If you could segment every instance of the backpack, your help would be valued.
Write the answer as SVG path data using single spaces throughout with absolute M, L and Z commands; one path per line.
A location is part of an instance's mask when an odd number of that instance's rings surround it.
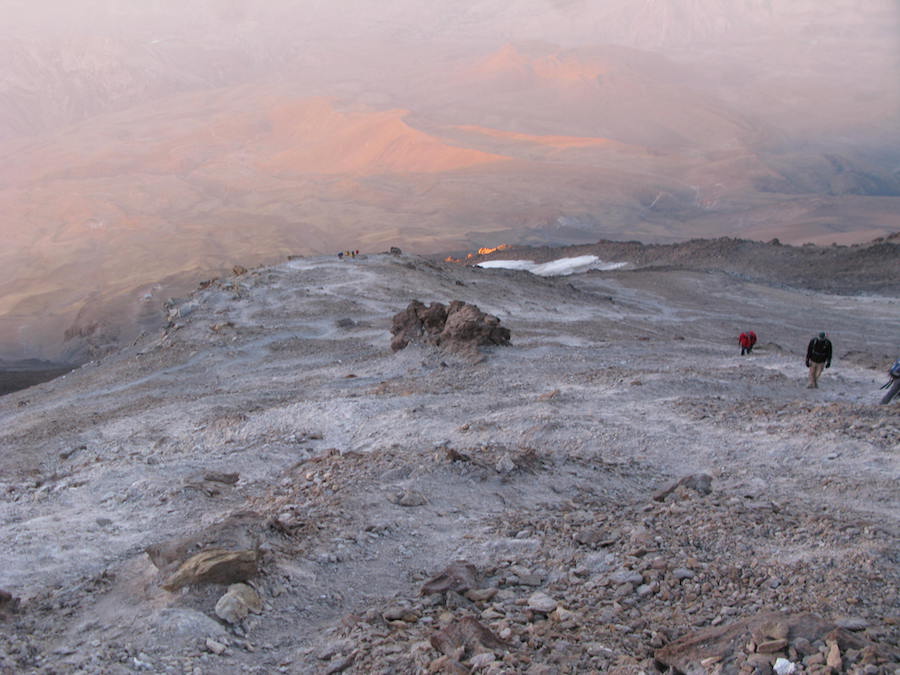
M 889 373 L 892 378 L 900 378 L 900 359 L 897 359 L 889 370 Z
M 811 354 L 817 357 L 827 357 L 827 340 L 820 338 L 816 338 L 812 346 Z

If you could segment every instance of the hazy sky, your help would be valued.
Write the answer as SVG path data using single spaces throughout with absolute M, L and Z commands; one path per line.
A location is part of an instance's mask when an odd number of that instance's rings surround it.
M 309 69 L 312 62 L 323 77 L 333 63 L 340 78 L 346 74 L 346 61 L 358 53 L 360 72 L 372 53 L 424 63 L 434 54 L 487 52 L 509 42 L 539 40 L 566 47 L 613 44 L 662 53 L 720 81 L 727 97 L 747 96 L 747 105 L 759 107 L 757 85 L 763 86 L 767 97 L 810 99 L 810 107 L 822 106 L 821 88 L 844 89 L 846 98 L 868 97 L 876 108 L 900 108 L 900 3 L 895 0 L 568 0 L 457 0 L 453 2 L 424 2 L 417 0 L 269 0 L 259 3 L 236 0 L 4 0 L 0 5 L 0 35 L 45 44 L 63 42 L 68 53 L 78 53 L 79 44 L 91 43 L 81 58 L 70 56 L 68 67 L 73 73 L 101 69 L 96 42 L 106 43 L 112 58 L 134 58 L 134 54 L 117 56 L 113 45 L 120 43 L 133 52 L 155 47 L 169 63 L 226 53 L 221 70 L 241 70 L 232 63 L 241 55 L 276 74 L 297 67 Z M 0 72 L 0 91 L 15 75 L 16 63 Z M 29 78 L 60 77 L 44 68 L 43 72 L 29 72 Z

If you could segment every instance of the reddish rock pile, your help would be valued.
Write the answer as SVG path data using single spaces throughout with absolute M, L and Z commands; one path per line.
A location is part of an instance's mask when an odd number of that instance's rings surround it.
M 508 345 L 510 340 L 510 330 L 501 326 L 499 317 L 481 312 L 477 306 L 456 299 L 446 306 L 436 301 L 427 306 L 414 299 L 406 309 L 394 316 L 391 331 L 392 335 L 391 348 L 395 351 L 405 348 L 410 342 L 421 342 L 437 346 L 452 352 L 474 354 L 480 346 L 497 345 Z

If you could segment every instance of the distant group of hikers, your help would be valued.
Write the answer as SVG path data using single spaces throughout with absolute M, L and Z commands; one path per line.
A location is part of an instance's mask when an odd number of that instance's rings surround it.
M 808 381 L 807 388 L 818 388 L 818 381 L 823 371 L 831 366 L 833 346 L 824 331 L 815 336 L 808 343 L 805 360 L 805 364 L 808 369 Z M 889 390 L 882 399 L 880 404 L 888 404 L 900 390 L 900 359 L 897 359 L 888 371 L 890 380 L 880 388 Z M 753 330 L 740 333 L 738 339 L 742 356 L 751 354 L 753 348 L 757 341 L 757 335 Z
M 360 254 L 360 250 L 348 250 L 344 251 L 338 252 L 337 256 L 339 259 L 348 258 L 355 258 Z

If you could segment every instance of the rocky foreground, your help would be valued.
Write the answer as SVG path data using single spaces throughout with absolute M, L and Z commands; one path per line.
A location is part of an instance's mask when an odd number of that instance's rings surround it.
M 220 280 L 169 306 L 167 329 L 65 377 L 0 398 L 0 537 L 0 672 L 69 673 L 752 673 L 895 673 L 900 669 L 897 406 L 877 406 L 884 370 L 892 359 L 900 310 L 893 297 L 832 295 L 753 284 L 721 273 L 665 269 L 595 273 L 560 279 L 436 264 L 406 256 L 373 256 L 350 261 L 302 259 Z M 470 315 L 510 330 L 511 345 L 447 351 L 436 338 L 417 343 L 415 320 L 391 350 L 391 320 L 400 312 L 427 323 L 433 315 L 412 301 L 476 304 Z M 836 345 L 836 358 L 818 390 L 805 390 L 802 351 L 809 336 L 825 326 Z M 761 337 L 753 356 L 738 357 L 736 335 L 750 325 Z

